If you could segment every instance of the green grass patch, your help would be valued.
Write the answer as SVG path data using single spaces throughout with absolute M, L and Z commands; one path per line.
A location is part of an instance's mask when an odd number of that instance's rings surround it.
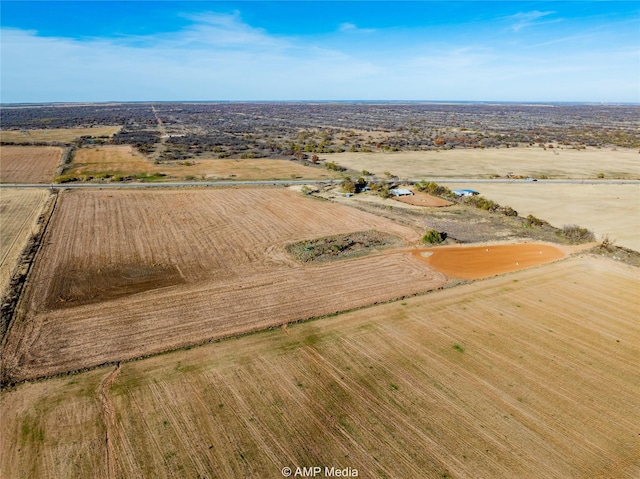
M 401 244 L 402 240 L 396 236 L 386 233 L 373 230 L 369 230 L 308 240 L 291 244 L 286 247 L 287 252 L 299 261 L 306 262 L 320 262 L 359 256 L 388 247 Z

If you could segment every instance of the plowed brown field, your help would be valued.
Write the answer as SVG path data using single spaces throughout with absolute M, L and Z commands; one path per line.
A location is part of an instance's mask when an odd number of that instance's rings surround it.
M 639 270 L 610 260 L 583 256 L 371 308 L 121 365 L 22 385 L 2 393 L 3 432 L 0 436 L 0 475 L 4 478 L 113 477 L 132 478 L 155 477 L 282 478 L 281 468 L 323 466 L 358 469 L 358 477 L 495 479 L 601 478 L 634 479 L 640 476 L 639 410 L 640 376 Z
M 53 178 L 55 170 L 61 159 L 62 149 L 57 147 L 0 146 L 0 182 L 5 183 L 50 183 Z
M 562 258 L 566 256 L 564 252 L 553 246 L 542 244 L 505 244 L 501 245 L 470 246 L 460 247 L 456 246 L 431 248 L 412 251 L 414 257 L 425 262 L 434 268 L 452 277 L 466 279 L 478 279 L 542 264 Z
M 21 252 L 25 246 L 31 234 L 35 233 L 36 221 L 49 194 L 47 191 L 27 189 L 1 189 L 0 194 L 0 294 L 2 294 L 9 282 L 12 271 Z
M 392 299 L 439 287 L 447 279 L 404 253 L 374 255 L 317 265 L 298 264 L 285 251 L 286 243 L 369 228 L 385 231 L 410 241 L 418 240 L 418 232 L 393 222 L 347 207 L 304 197 L 284 189 L 227 189 L 190 191 L 73 191 L 61 195 L 27 288 L 22 321 L 15 322 L 10 332 L 4 356 L 5 372 L 14 380 L 33 378 L 141 356 L 240 333 Z

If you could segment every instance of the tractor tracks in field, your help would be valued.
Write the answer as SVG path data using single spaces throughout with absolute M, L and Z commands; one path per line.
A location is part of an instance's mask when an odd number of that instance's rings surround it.
M 107 475 L 108 479 L 114 479 L 116 476 L 116 462 L 114 446 L 113 447 L 116 416 L 114 407 L 109 398 L 109 390 L 121 368 L 121 364 L 118 362 L 115 368 L 104 378 L 99 387 L 99 398 L 101 403 L 103 419 L 105 427 L 105 448 Z

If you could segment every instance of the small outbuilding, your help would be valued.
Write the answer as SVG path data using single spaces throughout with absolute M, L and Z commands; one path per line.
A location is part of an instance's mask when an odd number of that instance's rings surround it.
M 452 191 L 455 195 L 459 197 L 466 196 L 472 196 L 479 195 L 480 193 L 474 190 L 466 189 L 458 189 Z
M 392 195 L 397 196 L 406 196 L 413 195 L 413 192 L 407 189 L 401 188 L 397 188 L 389 190 Z

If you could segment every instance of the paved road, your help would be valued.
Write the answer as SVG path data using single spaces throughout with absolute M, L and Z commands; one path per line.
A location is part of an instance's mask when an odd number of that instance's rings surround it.
M 185 187 L 210 187 L 233 186 L 280 186 L 314 184 L 319 185 L 338 184 L 341 180 L 272 180 L 268 181 L 217 181 L 199 182 L 195 181 L 187 182 L 163 182 L 131 183 L 127 182 L 105 183 L 76 183 L 54 184 L 0 184 L 0 189 L 5 188 L 59 188 L 63 189 L 92 188 L 141 188 L 160 187 L 164 188 Z M 583 180 L 577 179 L 538 180 L 537 182 L 527 182 L 523 180 L 499 179 L 471 179 L 467 178 L 453 179 L 411 179 L 389 180 L 388 183 L 403 182 L 434 181 L 438 183 L 454 183 L 459 184 L 470 183 L 491 183 L 524 184 L 534 185 L 538 183 L 545 184 L 590 184 L 594 185 L 607 184 L 640 184 L 640 180 L 595 180 L 589 179 Z

